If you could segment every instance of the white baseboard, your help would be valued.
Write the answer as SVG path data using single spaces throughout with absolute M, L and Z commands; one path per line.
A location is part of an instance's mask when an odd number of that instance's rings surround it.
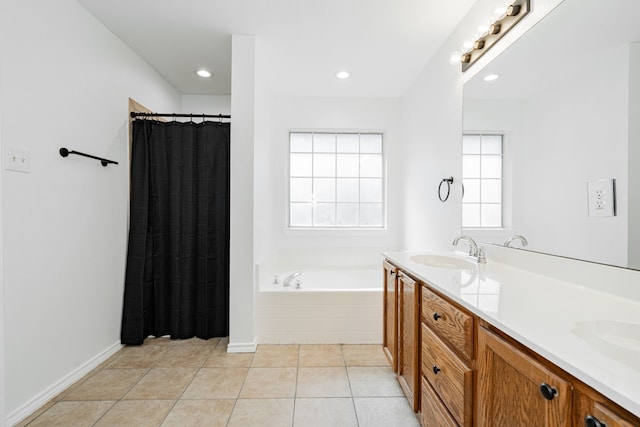
M 227 346 L 227 353 L 255 353 L 257 346 L 258 339 L 255 337 L 252 343 L 229 343 Z
M 105 361 L 123 347 L 118 341 L 97 355 L 62 378 L 15 410 L 6 416 L 6 426 L 14 426 L 26 418 L 57 395 Z

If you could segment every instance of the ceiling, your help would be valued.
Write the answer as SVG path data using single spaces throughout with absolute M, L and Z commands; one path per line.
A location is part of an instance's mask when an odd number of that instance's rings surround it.
M 256 36 L 258 68 L 275 95 L 361 97 L 396 97 L 402 95 L 476 0 L 237 0 L 76 0 L 185 95 L 229 95 L 231 91 L 231 34 Z M 201 67 L 211 70 L 215 76 L 208 80 L 197 77 L 193 71 Z M 352 76 L 346 80 L 335 79 L 335 72 L 348 69 Z

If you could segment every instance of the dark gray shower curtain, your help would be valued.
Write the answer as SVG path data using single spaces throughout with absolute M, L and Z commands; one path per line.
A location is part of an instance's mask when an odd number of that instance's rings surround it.
M 169 335 L 173 338 L 190 338 L 195 336 L 204 339 L 228 335 L 229 321 L 229 293 L 230 129 L 229 123 L 162 122 L 151 120 L 136 120 L 133 124 L 133 140 L 131 174 L 130 228 L 126 272 L 121 337 L 122 344 L 140 345 L 147 336 Z

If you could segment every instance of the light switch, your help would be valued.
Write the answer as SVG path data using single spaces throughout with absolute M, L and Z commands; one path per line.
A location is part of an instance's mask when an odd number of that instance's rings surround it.
M 7 147 L 5 154 L 5 169 L 8 170 L 21 172 L 30 173 L 31 152 L 25 149 L 14 147 Z
M 587 181 L 588 193 L 588 212 L 589 216 L 616 216 L 615 203 L 616 202 L 615 191 L 615 179 L 600 179 L 600 180 Z

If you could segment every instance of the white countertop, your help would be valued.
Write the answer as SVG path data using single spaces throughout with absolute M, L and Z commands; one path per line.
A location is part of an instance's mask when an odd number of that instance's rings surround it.
M 383 252 L 385 257 L 450 298 L 601 393 L 640 418 L 640 301 L 616 290 L 625 288 L 625 286 L 640 287 L 640 272 L 606 273 L 613 267 L 602 266 L 602 276 L 597 281 L 584 278 L 579 262 L 567 261 L 566 267 L 576 269 L 575 282 L 567 280 L 567 269 L 555 277 L 547 271 L 543 274 L 488 259 L 487 263 L 465 270 L 432 267 L 412 261 L 411 256 L 428 252 Z M 615 277 L 616 284 L 606 288 L 607 277 Z M 468 259 L 457 253 L 436 253 Z M 591 263 L 584 268 L 596 269 Z

